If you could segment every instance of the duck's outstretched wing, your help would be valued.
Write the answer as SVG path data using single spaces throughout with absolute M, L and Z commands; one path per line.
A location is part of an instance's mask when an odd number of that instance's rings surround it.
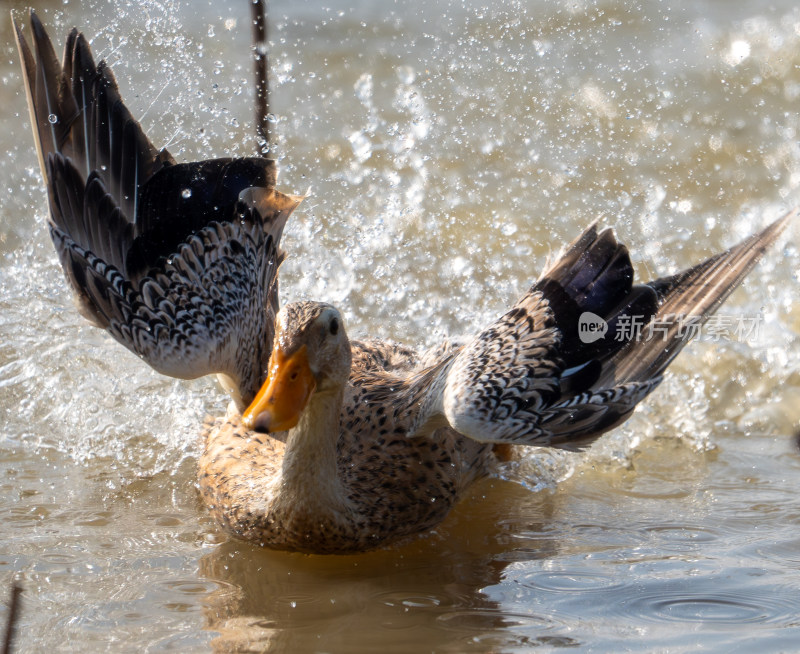
M 634 286 L 633 271 L 626 247 L 617 242 L 610 229 L 598 232 L 594 224 L 582 234 L 512 309 L 440 365 L 433 386 L 442 395 L 430 404 L 428 420 L 437 412 L 444 414 L 450 426 L 466 436 L 483 442 L 580 447 L 626 419 L 639 401 L 656 388 L 670 362 L 741 281 L 796 214 L 796 210 L 732 248 L 674 276 Z M 631 322 L 640 329 L 629 329 Z
M 31 13 L 31 48 L 17 23 L 15 28 L 36 146 L 49 197 L 51 237 L 82 314 L 162 373 L 186 379 L 219 372 L 241 406 L 246 406 L 262 382 L 274 331 L 274 317 L 278 307 L 277 271 L 284 255 L 279 244 L 286 220 L 300 199 L 275 192 L 275 162 L 260 158 L 224 159 L 178 164 L 166 150 L 157 151 L 123 103 L 111 70 L 103 61 L 96 65 L 85 37 L 74 29 L 67 38 L 63 62 L 60 66 L 51 42 L 39 19 Z
M 51 219 L 58 228 L 71 231 L 78 240 L 92 240 L 98 250 L 95 254 L 121 270 L 125 270 L 125 258 L 132 241 L 141 189 L 161 169 L 176 164 L 168 150 L 156 150 L 122 101 L 113 73 L 104 61 L 96 65 L 85 37 L 74 28 L 67 37 L 62 65 L 58 60 L 51 42 L 38 16 L 31 11 L 30 21 L 32 48 L 28 45 L 20 25 L 14 22 L 16 40 L 20 57 L 34 139 L 41 169 L 48 188 L 51 210 L 57 199 L 59 187 L 80 181 L 93 196 L 94 204 L 100 204 L 96 198 L 108 196 L 109 208 L 104 208 L 104 223 L 79 220 L 79 206 L 65 216 L 60 211 L 52 211 Z M 69 161 L 77 179 L 66 178 L 70 172 L 57 165 L 55 169 L 48 159 L 57 154 Z M 109 211 L 111 203 L 116 212 Z
M 594 384 L 594 388 L 637 381 L 662 373 L 682 349 L 741 283 L 765 252 L 798 215 L 798 209 L 793 209 L 782 217 L 728 250 L 674 275 L 657 279 L 648 284 L 659 296 L 659 310 L 652 322 L 644 327 L 639 338 L 629 340 L 624 347 L 614 352 L 605 363 L 602 373 Z

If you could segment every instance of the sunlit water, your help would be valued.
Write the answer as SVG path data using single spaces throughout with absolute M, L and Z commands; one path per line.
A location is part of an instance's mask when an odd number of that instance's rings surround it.
M 17 575 L 25 588 L 18 652 L 62 651 L 515 652 L 571 647 L 594 651 L 790 651 L 800 642 L 800 458 L 794 437 L 800 426 L 800 298 L 796 225 L 720 312 L 760 321 L 756 335 L 695 343 L 678 359 L 671 375 L 634 418 L 583 454 L 535 452 L 483 482 L 434 534 L 361 557 L 311 557 L 262 551 L 227 538 L 207 516 L 193 486 L 198 434 L 203 415 L 224 412 L 225 398 L 212 380 L 174 381 L 158 376 L 103 333 L 84 324 L 73 308 L 43 223 L 46 211 L 5 0 L 0 15 L 0 136 L 5 153 L 0 162 L 0 594 Z M 272 0 L 270 8 L 276 147 L 283 191 L 311 193 L 286 230 L 282 296 L 328 300 L 343 309 L 351 335 L 369 334 L 419 344 L 477 329 L 515 300 L 554 252 L 593 219 L 613 226 L 630 248 L 642 276 L 674 271 L 733 243 L 800 201 L 800 12 L 793 1 L 617 2 L 287 2 Z M 253 151 L 247 2 L 53 2 L 37 4 L 59 47 L 68 28 L 78 24 L 113 66 L 124 97 L 157 146 L 167 145 L 181 160 Z

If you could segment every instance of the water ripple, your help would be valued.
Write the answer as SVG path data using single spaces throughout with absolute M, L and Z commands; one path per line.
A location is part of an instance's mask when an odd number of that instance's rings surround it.
M 684 589 L 677 589 L 670 590 L 660 589 L 656 592 L 649 592 L 634 599 L 621 604 L 624 614 L 648 622 L 693 622 L 707 624 L 726 625 L 778 623 L 796 619 L 797 610 L 796 595 L 794 591 L 789 592 L 784 596 L 772 589 L 759 591 L 749 588 L 740 592 L 714 592 L 707 594 L 696 594 Z
M 531 574 L 525 575 L 516 579 L 520 584 L 527 587 L 558 592 L 578 592 L 582 593 L 603 592 L 613 589 L 621 588 L 623 584 L 609 575 L 591 572 L 567 571 L 538 571 Z
M 447 612 L 437 617 L 437 622 L 446 628 L 462 632 L 467 630 L 472 631 L 483 631 L 501 628 L 520 627 L 531 627 L 546 628 L 554 626 L 554 620 L 549 616 L 543 615 L 519 613 L 486 609 L 467 609 Z
M 405 609 L 424 609 L 433 608 L 453 603 L 450 599 L 444 595 L 438 596 L 432 593 L 409 592 L 398 589 L 380 594 L 376 599 L 387 607 L 399 607 Z

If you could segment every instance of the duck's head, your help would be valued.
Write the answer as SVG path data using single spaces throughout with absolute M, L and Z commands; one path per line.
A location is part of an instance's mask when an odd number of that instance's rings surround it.
M 343 326 L 340 312 L 331 305 L 313 302 L 295 302 L 282 307 L 276 319 L 276 332 L 269 364 L 268 377 L 251 404 L 243 414 L 244 425 L 249 429 L 271 433 L 289 430 L 296 425 L 313 394 L 337 392 L 346 382 L 350 372 L 351 358 L 350 346 Z

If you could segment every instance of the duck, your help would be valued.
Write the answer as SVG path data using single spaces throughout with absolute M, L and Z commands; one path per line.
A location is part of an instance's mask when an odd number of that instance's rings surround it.
M 395 342 L 349 338 L 341 311 L 328 303 L 305 300 L 279 305 L 278 270 L 286 255 L 280 244 L 283 230 L 303 197 L 276 190 L 276 162 L 262 157 L 224 158 L 179 164 L 167 150 L 155 148 L 125 105 L 109 65 L 95 62 L 86 38 L 74 28 L 68 35 L 61 63 L 39 18 L 30 12 L 30 46 L 19 23 L 15 27 L 35 144 L 49 200 L 48 230 L 80 313 L 161 374 L 187 379 L 215 374 L 232 398 L 225 416 L 206 420 L 197 468 L 199 492 L 209 511 L 227 533 L 264 547 L 313 554 L 361 553 L 428 533 L 441 523 L 474 482 L 493 473 L 498 463 L 536 446 L 579 450 L 628 419 L 638 404 L 657 388 L 671 362 L 741 282 L 797 215 L 796 208 L 734 246 L 676 274 L 636 283 L 629 251 L 610 229 L 591 224 L 557 256 L 509 309 L 478 332 L 421 351 Z

